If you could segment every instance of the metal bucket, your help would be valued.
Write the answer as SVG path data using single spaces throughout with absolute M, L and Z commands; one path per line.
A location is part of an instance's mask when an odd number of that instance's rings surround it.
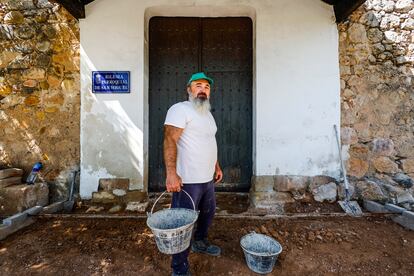
M 248 267 L 253 271 L 260 274 L 266 274 L 272 272 L 273 268 L 278 256 L 282 252 L 282 248 L 281 244 L 271 237 L 253 232 L 242 237 L 240 244 L 244 252 L 246 262 Z
M 193 227 L 198 217 L 198 211 L 195 210 L 195 205 L 193 200 L 187 192 L 183 190 L 191 200 L 193 206 L 193 210 L 184 208 L 180 208 L 164 209 L 153 213 L 154 208 L 159 200 L 166 192 L 162 193 L 155 202 L 149 214 L 148 212 L 147 224 L 154 234 L 157 246 L 160 252 L 167 254 L 174 254 L 179 253 L 187 249 L 190 245 Z

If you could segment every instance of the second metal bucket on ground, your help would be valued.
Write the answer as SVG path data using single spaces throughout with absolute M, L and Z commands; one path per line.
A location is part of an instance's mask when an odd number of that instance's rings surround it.
M 282 248 L 281 244 L 271 237 L 253 232 L 242 237 L 240 244 L 244 252 L 246 262 L 249 268 L 253 271 L 260 274 L 266 274 L 271 272 L 277 259 L 278 255 L 282 252 Z

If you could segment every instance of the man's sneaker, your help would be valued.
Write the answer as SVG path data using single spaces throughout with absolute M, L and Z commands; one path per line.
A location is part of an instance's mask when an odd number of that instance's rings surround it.
M 178 274 L 174 272 L 173 271 L 172 276 L 191 276 L 190 270 L 188 270 L 187 273 L 183 274 Z
M 192 244 L 192 251 L 194 252 L 207 254 L 213 256 L 220 256 L 221 252 L 221 248 L 215 245 L 211 245 L 206 238 L 205 240 L 194 241 Z

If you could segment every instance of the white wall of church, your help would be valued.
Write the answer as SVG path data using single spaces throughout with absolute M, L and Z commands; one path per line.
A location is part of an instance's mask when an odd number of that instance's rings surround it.
M 319 0 L 174 0 L 108 0 L 97 0 L 86 6 L 86 18 L 80 20 L 81 46 L 81 197 L 88 198 L 97 190 L 99 178 L 121 177 L 130 179 L 130 189 L 147 189 L 146 178 L 147 173 L 148 85 L 147 29 L 149 19 L 153 16 L 196 16 L 205 17 L 250 16 L 254 23 L 254 71 L 253 104 L 254 112 L 253 155 L 254 175 L 296 175 L 311 176 L 321 174 L 337 176 L 339 167 L 333 125 L 340 125 L 340 88 L 338 50 L 338 34 L 332 7 Z M 131 94 L 92 94 L 91 78 L 92 71 L 131 71 Z

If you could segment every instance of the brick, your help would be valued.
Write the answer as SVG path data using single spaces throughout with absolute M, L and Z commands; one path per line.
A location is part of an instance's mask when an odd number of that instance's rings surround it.
M 6 169 L 0 170 L 0 179 L 4 179 L 6 178 L 20 176 L 20 178 L 23 174 L 23 170 L 22 169 L 14 168 L 8 168 L 10 169 Z
M 387 203 L 386 205 L 385 203 L 385 208 L 389 211 L 393 213 L 397 213 L 401 214 L 405 211 L 407 210 L 404 208 L 393 204 Z
M 387 213 L 391 212 L 389 210 L 385 208 L 385 206 L 377 202 L 369 200 L 364 200 L 363 203 L 363 207 L 368 211 L 372 213 Z

